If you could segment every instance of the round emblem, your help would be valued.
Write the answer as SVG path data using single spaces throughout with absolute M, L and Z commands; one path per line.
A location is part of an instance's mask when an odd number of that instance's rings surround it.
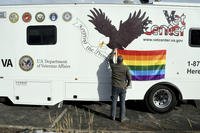
M 15 23 L 19 20 L 19 15 L 16 13 L 14 12 L 10 14 L 9 17 L 10 22 Z
M 68 21 L 67 22 L 71 20 L 72 18 L 72 14 L 69 12 L 65 12 L 63 15 L 63 17 L 64 21 Z
M 35 19 L 39 22 L 40 22 L 44 21 L 45 17 L 45 14 L 41 12 L 39 12 L 35 15 Z
M 25 12 L 22 17 L 23 21 L 26 22 L 30 22 L 32 18 L 31 14 L 29 12 Z
M 50 16 L 49 16 L 51 21 L 56 21 L 58 17 L 56 13 L 51 13 Z
M 19 65 L 21 69 L 25 71 L 29 71 L 33 68 L 34 64 L 34 62 L 32 58 L 30 56 L 26 55 L 22 57 L 21 57 L 19 61 Z

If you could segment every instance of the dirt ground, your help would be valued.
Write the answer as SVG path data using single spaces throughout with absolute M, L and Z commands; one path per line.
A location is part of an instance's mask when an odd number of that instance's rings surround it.
M 0 132 L 17 132 L 22 133 L 27 131 L 31 132 L 32 131 L 40 130 L 45 131 L 53 131 L 57 132 L 61 131 L 65 131 L 65 132 L 74 130 L 83 131 L 94 131 L 103 132 L 108 131 L 121 132 L 128 131 L 143 132 L 141 131 L 158 132 L 165 131 L 172 132 L 200 132 L 200 110 L 194 107 L 191 103 L 185 102 L 176 107 L 175 109 L 170 112 L 162 114 L 153 114 L 148 111 L 142 101 L 126 101 L 127 112 L 127 116 L 130 120 L 130 121 L 122 123 L 118 121 L 118 119 L 114 121 L 110 119 L 110 102 L 69 102 L 65 102 L 62 108 L 58 109 L 56 106 L 49 108 L 42 106 L 30 106 L 14 105 L 10 105 L 0 104 Z M 118 110 L 119 113 L 119 107 Z

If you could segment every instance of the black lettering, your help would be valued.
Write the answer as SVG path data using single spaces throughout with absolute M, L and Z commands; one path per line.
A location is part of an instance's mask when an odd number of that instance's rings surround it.
M 168 23 L 171 24 L 171 21 L 172 23 L 175 19 L 175 11 L 171 11 L 171 12 L 170 16 L 167 10 L 163 10 L 165 16 Z
M 187 69 L 187 74 L 200 74 L 200 70 L 197 70 Z
M 10 67 L 8 66 L 13 67 L 13 65 L 11 59 L 1 59 L 1 60 L 3 67 Z

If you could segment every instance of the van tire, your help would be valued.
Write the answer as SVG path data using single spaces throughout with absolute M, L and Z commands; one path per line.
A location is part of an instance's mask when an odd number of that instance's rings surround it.
M 145 98 L 145 102 L 150 112 L 155 113 L 163 113 L 171 111 L 175 106 L 177 102 L 176 96 L 174 92 L 168 87 L 163 85 L 155 85 L 157 86 L 153 86 L 147 94 Z

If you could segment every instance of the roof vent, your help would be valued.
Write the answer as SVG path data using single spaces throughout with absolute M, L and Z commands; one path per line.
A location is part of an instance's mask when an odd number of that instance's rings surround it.
M 133 0 L 124 0 L 123 3 L 126 4 L 133 4 Z
M 154 2 L 160 2 L 162 0 L 137 0 L 140 1 L 141 4 L 152 4 Z

